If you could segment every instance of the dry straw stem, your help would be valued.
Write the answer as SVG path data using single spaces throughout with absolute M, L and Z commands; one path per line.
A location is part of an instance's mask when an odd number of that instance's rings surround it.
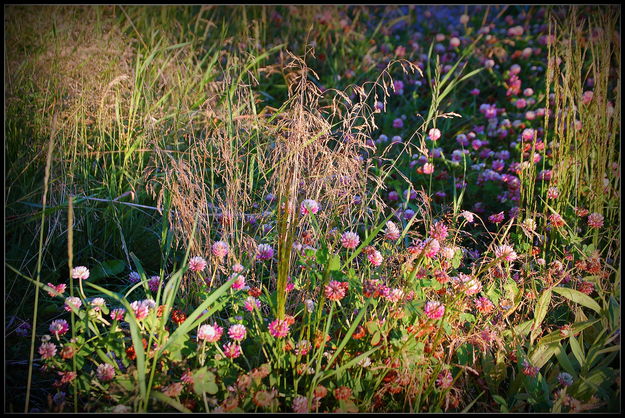
M 189 121 L 183 147 L 177 152 L 163 148 L 155 141 L 153 159 L 145 178 L 161 206 L 165 193 L 170 193 L 172 204 L 172 226 L 179 242 L 184 242 L 192 226 L 195 213 L 201 214 L 198 224 L 199 239 L 193 253 L 209 254 L 211 242 L 218 239 L 227 241 L 233 250 L 232 256 L 239 261 L 247 257 L 253 263 L 255 235 L 243 228 L 242 218 L 247 214 L 262 213 L 271 207 L 253 205 L 270 192 L 288 201 L 290 231 L 296 226 L 295 210 L 303 199 L 315 199 L 323 205 L 319 220 L 323 229 L 327 229 L 336 217 L 347 223 L 355 224 L 365 216 L 373 216 L 365 211 L 366 205 L 355 206 L 353 200 L 355 195 L 366 196 L 368 182 L 380 181 L 370 174 L 370 162 L 363 158 L 368 150 L 366 142 L 375 126 L 372 108 L 366 102 L 374 95 L 387 95 L 390 77 L 386 71 L 366 92 L 363 87 L 353 86 L 358 100 L 354 103 L 345 92 L 333 90 L 323 94 L 309 78 L 317 76 L 302 59 L 288 52 L 279 59 L 288 88 L 289 97 L 281 108 L 274 112 L 260 111 L 256 108 L 255 81 L 253 73 L 244 71 L 255 58 L 230 55 L 223 67 L 215 69 L 222 81 L 206 82 L 202 112 Z M 371 197 L 374 206 L 383 207 L 377 197 Z
M 7 103 L 24 99 L 24 93 L 28 92 L 33 108 L 40 108 L 44 106 L 43 98 L 50 95 L 60 95 L 63 99 L 61 105 L 60 121 L 71 118 L 72 122 L 66 125 L 63 134 L 75 133 L 80 124 L 91 124 L 96 120 L 98 109 L 108 91 L 107 87 L 117 76 L 131 74 L 130 62 L 134 53 L 131 45 L 114 22 L 113 7 L 47 6 L 7 6 L 6 11 L 6 47 L 7 69 L 5 73 L 7 88 Z M 42 135 L 49 134 L 52 127 L 47 123 L 38 125 Z M 109 111 L 108 118 L 114 117 L 113 113 Z

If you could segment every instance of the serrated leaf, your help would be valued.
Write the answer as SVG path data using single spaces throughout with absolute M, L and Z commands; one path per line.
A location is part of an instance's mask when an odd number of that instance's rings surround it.
M 553 291 L 568 299 L 581 305 L 591 309 L 600 314 L 601 312 L 601 308 L 596 301 L 589 296 L 579 291 L 573 289 L 562 287 L 554 287 Z

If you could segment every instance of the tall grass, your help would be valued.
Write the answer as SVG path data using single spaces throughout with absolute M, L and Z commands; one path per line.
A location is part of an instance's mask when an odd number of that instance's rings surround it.
M 406 389 L 409 411 L 442 410 L 452 391 L 433 392 L 439 371 L 466 349 L 470 335 L 491 325 L 486 317 L 475 317 L 462 336 L 451 335 L 442 327 L 402 342 L 398 352 L 384 344 L 403 323 L 379 303 L 353 298 L 355 311 L 325 298 L 323 287 L 332 279 L 349 281 L 350 289 L 361 290 L 366 279 L 377 277 L 394 286 L 405 281 L 417 295 L 407 314 L 416 321 L 422 313 L 421 302 L 433 297 L 449 306 L 440 324 L 465 324 L 467 301 L 448 293 L 433 278 L 416 278 L 420 272 L 447 268 L 422 256 L 401 258 L 394 249 L 426 235 L 435 217 L 428 195 L 433 192 L 431 175 L 427 192 L 420 189 L 414 218 L 401 224 L 401 237 L 391 244 L 377 237 L 397 211 L 379 197 L 390 184 L 414 188 L 413 175 L 401 173 L 397 162 L 416 151 L 427 157 L 435 145 L 425 139 L 431 126 L 451 130 L 459 90 L 483 69 L 463 72 L 481 37 L 477 37 L 444 74 L 431 42 L 424 71 L 409 60 L 394 60 L 378 71 L 368 49 L 375 34 L 386 30 L 381 22 L 372 34 L 364 31 L 368 10 L 355 7 L 351 26 L 339 27 L 342 9 L 330 7 L 118 7 L 52 8 L 48 20 L 29 8 L 9 7 L 7 131 L 9 241 L 15 249 L 7 263 L 16 277 L 35 277 L 34 311 L 25 410 L 31 403 L 32 371 L 41 277 L 62 281 L 75 264 L 118 262 L 109 283 L 78 282 L 85 307 L 88 296 L 103 295 L 126 308 L 130 343 L 136 354 L 136 376 L 126 394 L 137 412 L 146 412 L 158 401 L 185 413 L 188 407 L 159 391 L 158 363 L 181 350 L 205 318 L 226 320 L 240 313 L 233 301 L 231 266 L 242 263 L 249 284 L 263 289 L 268 306 L 251 321 L 262 344 L 258 352 L 242 359 L 250 368 L 264 359 L 275 367 L 275 384 L 284 394 L 304 388 L 310 408 L 316 384 L 332 381 L 361 381 L 368 372 L 353 366 L 380 351 L 389 362 L 368 378 L 368 393 L 359 405 L 366 410 L 378 409 L 377 394 L 384 393 L 384 379 L 396 361 L 410 378 Z M 527 216 L 573 213 L 573 206 L 604 214 L 608 225 L 620 225 L 620 181 L 614 167 L 620 130 L 620 58 L 614 33 L 618 24 L 616 15 L 600 11 L 582 20 L 573 7 L 566 16 L 550 16 L 555 41 L 549 44 L 546 107 L 555 118 L 545 118 L 546 141 L 553 145 L 553 182 L 561 193 L 555 203 L 546 202 L 545 187 L 537 194 L 533 187 L 539 166 L 531 165 L 522 174 L 522 206 Z M 495 246 L 508 242 L 517 223 L 510 219 L 494 234 L 487 231 L 486 257 L 464 269 L 484 282 L 485 293 L 495 301 L 505 294 L 513 306 L 500 321 L 516 321 L 502 334 L 510 348 L 497 339 L 497 353 L 467 359 L 454 377 L 473 398 L 464 403 L 467 411 L 479 400 L 466 371 L 480 362 L 486 371 L 506 366 L 505 352 L 519 352 L 542 366 L 553 356 L 570 358 L 565 344 L 556 355 L 557 334 L 540 335 L 558 296 L 585 306 L 598 314 L 611 310 L 618 283 L 600 292 L 601 305 L 553 282 L 512 280 L 512 267 L 490 256 Z M 374 105 L 390 96 L 395 67 L 429 84 L 425 113 L 403 146 L 392 145 L 376 154 L 368 142 L 377 129 Z M 300 375 L 286 352 L 286 341 L 273 341 L 264 320 L 288 316 L 304 316 L 299 338 L 315 339 L 318 330 L 321 343 L 312 352 L 314 373 Z M 575 312 L 575 328 L 595 332 L 584 360 L 579 360 L 580 376 L 596 377 L 595 360 L 613 350 L 611 337 L 595 331 L 597 318 L 588 319 L 580 309 Z M 149 272 L 159 272 L 159 289 L 153 295 L 163 315 L 138 322 L 129 302 L 148 289 Z M 484 375 L 492 389 L 507 381 L 511 388 L 493 390 L 506 408 L 519 402 L 515 391 L 527 383 L 517 368 L 512 377 Z M 594 233 L 594 248 L 620 262 L 619 230 Z M 460 244 L 465 224 L 459 216 L 465 196 L 454 192 L 453 208 L 445 219 L 455 236 L 450 245 Z M 375 270 L 357 257 L 370 251 L 374 239 L 388 258 L 389 270 Z M 335 81 L 346 69 L 340 59 L 321 60 L 321 56 L 362 56 L 351 84 Z M 372 348 L 354 355 L 346 348 L 356 330 L 363 325 L 371 336 Z M 338 232 L 344 230 L 358 231 L 365 238 L 353 252 L 341 249 Z M 79 321 L 93 339 L 99 339 L 102 320 L 72 315 L 72 333 Z M 164 328 L 175 303 L 190 314 L 171 334 Z M 258 243 L 277 243 L 277 255 L 265 264 L 256 260 Z M 189 274 L 187 262 L 195 254 L 209 259 L 207 274 Z M 319 214 L 303 216 L 299 206 L 304 199 L 314 199 L 322 205 Z M 583 79 L 596 80 L 591 104 L 582 104 Z M 307 284 L 298 301 L 286 291 L 289 280 Z M 294 24 L 284 26 L 279 39 L 271 38 L 273 28 L 291 11 Z M 225 241 L 231 250 L 225 259 L 212 255 L 214 241 Z M 140 272 L 141 282 L 128 288 L 123 277 L 129 269 Z M 43 115 L 61 107 L 58 131 Z M 328 354 L 325 340 L 335 328 L 341 331 Z M 73 409 L 79 410 L 78 384 L 73 382 Z M 37 252 L 20 235 L 38 237 Z M 315 299 L 315 309 L 303 309 L 303 298 Z M 104 332 L 125 337 L 116 323 Z M 18 269 L 12 263 L 22 248 L 26 249 Z M 603 316 L 601 324 L 611 331 L 616 325 Z M 95 355 L 119 369 L 100 349 Z M 454 246 L 454 261 L 460 265 L 461 249 Z M 203 367 L 206 345 L 197 345 Z M 209 413 L 205 386 L 199 393 Z M 427 359 L 427 366 L 415 365 L 414 358 Z M 32 182 L 44 175 L 43 189 Z M 148 332 L 146 350 L 141 340 L 143 331 Z M 7 300 L 14 301 L 16 292 L 8 291 Z M 566 228 L 569 238 L 580 231 Z M 310 38 L 327 49 L 313 47 Z M 533 293 L 536 303 L 523 297 Z M 227 367 L 242 368 L 232 360 Z
M 552 12 L 549 19 L 553 41 L 548 45 L 549 58 L 546 83 L 547 109 L 553 118 L 545 118 L 546 141 L 553 144 L 553 182 L 560 192 L 560 197 L 550 206 L 558 213 L 571 213 L 573 208 L 586 208 L 591 212 L 603 214 L 606 223 L 619 225 L 620 211 L 618 201 L 620 194 L 620 177 L 616 164 L 620 164 L 619 142 L 620 134 L 620 58 L 617 34 L 618 14 L 611 8 L 595 10 L 587 16 L 582 16 L 577 8 L 571 7 L 557 14 Z M 618 241 L 619 229 L 602 235 L 602 243 L 611 247 L 610 253 L 615 260 L 621 255 Z M 584 91 L 590 91 L 592 86 L 593 96 L 589 102 L 583 102 Z M 599 247 L 598 233 L 594 240 L 595 247 Z M 546 215 L 550 214 L 548 207 L 543 205 Z

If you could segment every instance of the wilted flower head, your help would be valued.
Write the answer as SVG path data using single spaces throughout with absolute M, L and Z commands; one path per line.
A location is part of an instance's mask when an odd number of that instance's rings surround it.
M 503 211 L 496 214 L 494 214 L 488 217 L 489 221 L 490 221 L 497 224 L 503 221 L 505 216 Z
M 392 221 L 388 221 L 386 224 L 386 229 L 384 237 L 385 239 L 393 241 L 399 239 L 400 235 L 400 231 L 398 227 Z
M 308 407 L 308 401 L 306 397 L 304 396 L 299 395 L 294 398 L 292 402 L 292 406 L 293 412 L 303 414 L 305 414 L 309 412 Z
M 522 370 L 523 374 L 527 375 L 528 376 L 533 377 L 537 375 L 540 369 L 537 367 L 531 365 L 528 360 L 523 360 L 522 366 L 523 368 Z
M 556 213 L 552 213 L 549 217 L 549 220 L 552 226 L 556 228 L 558 228 L 564 225 L 564 221 L 560 215 Z
M 56 353 L 57 349 L 55 343 L 45 342 L 39 347 L 38 351 L 41 356 L 42 359 L 48 359 L 54 357 Z
M 340 386 L 334 390 L 334 395 L 337 400 L 347 400 L 351 397 L 352 393 L 352 390 L 348 387 L 344 386 Z
M 175 397 L 179 396 L 184 388 L 183 384 L 180 382 L 175 382 L 165 386 L 162 390 L 162 392 L 167 396 L 175 398 Z
M 468 221 L 466 222 L 472 223 L 474 220 L 474 215 L 472 212 L 466 211 L 462 211 L 460 215 L 466 219 Z
M 274 401 L 276 394 L 277 396 L 277 391 L 274 389 L 270 391 L 264 390 L 260 390 L 256 391 L 252 399 L 255 405 L 262 407 L 267 407 L 271 405 Z
M 560 372 L 562 373 L 558 374 L 557 379 L 558 383 L 566 387 L 571 386 L 573 383 L 573 378 L 570 374 L 565 372 Z
M 480 297 L 475 300 L 476 309 L 480 312 L 484 314 L 488 314 L 489 313 L 494 309 L 494 305 L 488 298 L 484 297 Z
M 314 305 L 315 307 L 314 301 L 310 299 L 306 299 L 308 300 L 305 300 L 305 305 L 308 312 L 311 313 L 314 309 Z
M 96 375 L 99 380 L 105 382 L 109 381 L 113 379 L 115 375 L 115 371 L 114 367 L 107 363 L 104 363 L 97 366 Z
M 600 228 L 602 227 L 604 222 L 604 218 L 601 214 L 597 213 L 590 213 L 592 214 L 588 215 L 587 221 L 589 226 L 593 228 Z
M 479 280 L 470 276 L 462 276 L 463 278 L 463 285 L 465 294 L 469 296 L 472 295 L 479 293 L 482 289 L 482 285 Z
M 530 231 L 534 231 L 536 227 L 536 223 L 533 218 L 528 218 L 523 221 L 523 226 Z
M 449 370 L 445 370 L 440 373 L 439 373 L 438 377 L 436 381 L 437 386 L 441 389 L 445 389 L 450 388 L 453 382 L 453 377 L 450 371 Z
M 309 341 L 304 339 L 298 342 L 295 347 L 295 354 L 298 355 L 305 356 L 309 352 L 312 347 L 312 345 Z

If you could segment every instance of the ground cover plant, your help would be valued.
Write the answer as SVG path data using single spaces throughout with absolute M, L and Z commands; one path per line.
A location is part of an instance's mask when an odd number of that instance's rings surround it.
M 620 408 L 620 8 L 600 6 L 5 6 L 5 412 L 618 412 Z

